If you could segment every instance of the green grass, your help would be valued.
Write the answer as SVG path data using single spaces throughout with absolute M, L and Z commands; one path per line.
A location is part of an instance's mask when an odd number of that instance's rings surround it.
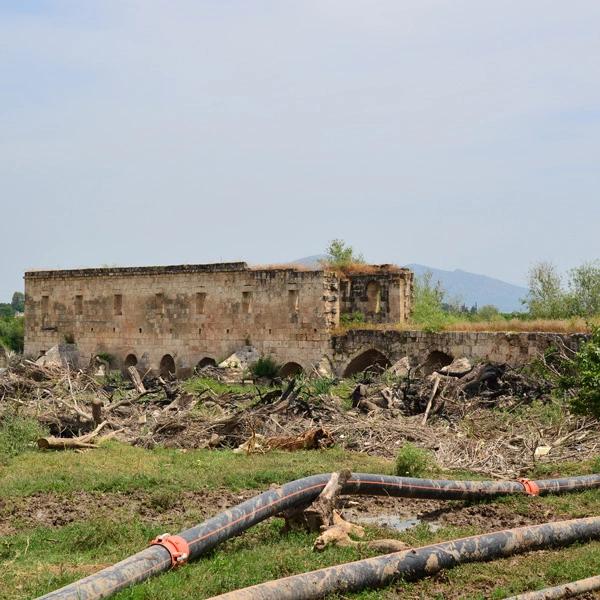
M 152 451 L 112 442 L 106 444 L 92 452 L 81 453 L 65 452 L 27 452 L 14 458 L 4 467 L 0 466 L 0 487 L 3 496 L 28 495 L 43 492 L 71 492 L 76 490 L 98 492 L 129 492 L 137 490 L 154 490 L 162 486 L 177 487 L 188 490 L 225 487 L 233 490 L 262 488 L 312 474 L 347 468 L 363 471 L 391 473 L 391 463 L 383 459 L 362 454 L 345 452 L 338 447 L 320 451 L 276 452 L 249 455 L 235 454 L 230 451 L 156 449 Z
M 40 437 L 48 434 L 47 430 L 39 424 L 37 420 L 29 418 L 25 418 L 14 414 L 10 414 L 5 416 L 0 422 L 0 465 L 7 462 L 11 458 L 20 454 L 28 450 L 35 442 Z
M 281 483 L 301 476 L 349 467 L 356 471 L 391 473 L 394 465 L 390 461 L 335 449 L 245 456 L 225 451 L 194 450 L 185 452 L 165 449 L 145 450 L 112 442 L 87 453 L 26 451 L 9 459 L 0 469 L 0 507 L 3 498 L 18 507 L 22 497 L 47 492 L 74 497 L 80 491 L 94 492 L 88 510 L 92 517 L 60 527 L 32 526 L 19 521 L 19 513 L 0 512 L 0 527 L 8 521 L 18 533 L 0 538 L 0 564 L 3 572 L 0 599 L 18 600 L 35 597 L 92 573 L 143 548 L 152 537 L 168 529 L 174 533 L 201 520 L 194 507 L 184 514 L 172 511 L 180 491 L 224 488 L 265 490 L 271 483 Z M 224 544 L 196 562 L 119 593 L 116 600 L 199 599 L 282 576 L 367 557 L 373 553 L 357 548 L 330 548 L 320 554 L 311 550 L 315 535 L 301 533 L 281 534 L 282 520 L 273 519 Z M 596 542 L 562 549 L 537 552 L 484 564 L 464 565 L 428 579 L 412 583 L 399 582 L 383 590 L 370 590 L 342 597 L 368 600 L 379 598 L 503 598 L 507 595 L 596 574 L 600 568 L 600 543 Z M 562 518 L 600 514 L 600 490 L 591 490 L 580 493 L 536 498 L 510 496 L 491 502 L 520 515 L 538 517 L 547 513 Z M 433 533 L 425 524 L 399 534 L 367 528 L 367 537 L 397 537 L 414 547 L 485 531 L 469 523 L 464 527 L 446 526 Z M 101 505 L 105 493 L 123 493 L 124 503 L 128 494 L 149 493 L 149 503 L 160 517 L 152 518 L 117 510 L 99 515 L 95 504 Z M 595 461 L 554 465 L 552 475 L 572 475 L 590 472 Z M 444 473 L 447 477 L 468 478 L 469 473 Z M 215 505 L 210 512 L 219 512 Z

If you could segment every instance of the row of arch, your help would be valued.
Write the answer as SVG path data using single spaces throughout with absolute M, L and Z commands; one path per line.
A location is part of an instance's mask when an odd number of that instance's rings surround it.
M 370 349 L 361 353 L 350 361 L 343 372 L 343 377 L 347 378 L 362 372 L 371 372 L 375 373 L 384 371 L 392 365 L 391 361 L 384 353 L 376 349 Z M 420 365 L 422 372 L 427 375 L 439 370 L 443 367 L 449 365 L 453 360 L 453 356 L 441 351 L 436 350 L 429 353 L 425 360 Z
M 362 372 L 382 372 L 391 366 L 391 361 L 384 353 L 376 349 L 371 348 L 359 354 L 350 361 L 343 372 L 343 377 L 347 378 Z M 451 363 L 453 359 L 449 354 L 439 351 L 432 351 L 421 365 L 421 368 L 426 375 L 432 373 Z M 159 372 L 162 377 L 173 377 L 176 373 L 176 365 L 173 356 L 165 353 L 159 364 Z M 280 368 L 279 375 L 283 378 L 294 377 L 303 372 L 304 368 L 299 363 L 291 361 L 286 363 Z M 125 358 L 123 364 L 124 370 L 138 365 L 138 360 L 136 354 L 130 353 Z M 209 357 L 205 357 L 196 364 L 196 369 L 201 369 L 208 366 L 216 366 L 216 361 Z
M 173 356 L 169 354 L 165 354 L 161 359 L 159 366 L 159 372 L 161 377 L 171 377 L 175 375 L 177 370 Z M 281 367 L 279 373 L 280 377 L 284 378 L 296 376 L 304 371 L 303 367 L 299 364 L 295 362 L 288 362 Z M 131 353 L 125 357 L 123 364 L 124 372 L 130 367 L 136 367 L 138 364 L 138 359 L 135 354 Z M 208 366 L 216 366 L 217 364 L 213 358 L 205 357 L 196 364 L 196 369 L 199 370 Z
M 166 353 L 161 359 L 159 366 L 159 372 L 161 377 L 165 378 L 170 378 L 176 374 L 176 368 L 175 361 L 172 355 Z M 136 355 L 130 352 L 125 358 L 123 362 L 124 371 L 131 367 L 136 367 L 138 364 L 138 359 Z

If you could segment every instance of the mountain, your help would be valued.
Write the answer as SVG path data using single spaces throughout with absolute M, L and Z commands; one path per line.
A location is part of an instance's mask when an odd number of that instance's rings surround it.
M 425 272 L 430 271 L 434 282 L 438 280 L 446 291 L 449 298 L 456 298 L 469 307 L 475 304 L 480 307 L 490 303 L 503 312 L 519 311 L 523 309 L 520 300 L 526 296 L 528 290 L 524 287 L 508 283 L 501 280 L 484 275 L 476 274 L 459 269 L 451 271 L 434 268 L 418 264 L 405 265 L 414 271 L 417 276 L 422 276 Z M 297 259 L 294 263 L 313 268 L 319 266 L 319 261 L 326 257 L 322 254 Z
M 484 275 L 476 274 L 459 269 L 451 271 L 438 269 L 418 264 L 409 264 L 408 267 L 414 271 L 417 276 L 422 276 L 425 272 L 430 271 L 434 282 L 438 280 L 446 291 L 449 298 L 458 298 L 469 307 L 476 304 L 480 307 L 487 304 L 495 305 L 501 312 L 510 312 L 524 310 L 520 300 L 527 295 L 527 288 L 508 283 L 501 280 Z
M 326 259 L 326 254 L 316 254 L 318 255 L 313 255 L 298 259 L 292 262 L 291 264 L 297 264 L 309 268 L 316 268 L 320 267 L 320 261 Z

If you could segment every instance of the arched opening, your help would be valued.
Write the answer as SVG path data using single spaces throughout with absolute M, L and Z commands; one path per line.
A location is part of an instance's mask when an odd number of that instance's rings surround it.
M 347 366 L 344 372 L 344 377 L 350 377 L 358 373 L 366 372 L 373 373 L 379 373 L 388 368 L 391 364 L 388 358 L 384 354 L 379 351 L 374 349 L 370 349 L 355 357 Z
M 368 312 L 377 314 L 380 312 L 381 294 L 381 287 L 379 283 L 375 281 L 370 281 L 367 285 L 366 291 L 368 304 Z
M 281 367 L 279 371 L 279 376 L 282 378 L 292 378 L 302 373 L 304 368 L 299 364 L 295 362 L 288 362 Z
M 174 376 L 176 371 L 175 362 L 173 358 L 170 354 L 165 354 L 162 358 L 160 362 L 160 373 L 161 377 L 165 378 L 169 378 Z
M 128 354 L 125 359 L 124 361 L 124 365 L 125 369 L 126 369 L 131 366 L 136 366 L 138 362 L 138 361 L 137 357 L 133 354 Z
M 424 374 L 428 375 L 452 363 L 454 357 L 444 352 L 435 350 L 431 352 L 427 357 L 421 368 Z
M 216 362 L 213 358 L 207 357 L 203 357 L 197 364 L 195 369 L 200 370 L 206 367 L 213 366 L 211 367 L 215 367 L 217 366 Z

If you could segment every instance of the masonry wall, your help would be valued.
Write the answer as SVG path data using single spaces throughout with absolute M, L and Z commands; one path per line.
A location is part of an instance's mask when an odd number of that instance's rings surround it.
M 340 284 L 341 313 L 362 313 L 367 322 L 380 323 L 402 323 L 407 321 L 410 314 L 412 295 L 412 272 L 407 269 L 402 269 L 398 271 L 387 271 L 383 265 L 380 272 L 370 273 L 352 273 L 341 279 Z
M 25 275 L 26 312 L 25 354 L 36 357 L 56 344 L 73 339 L 85 360 L 95 353 L 108 352 L 121 364 L 129 354 L 137 358 L 139 367 L 158 369 L 162 358 L 167 354 L 173 357 L 179 375 L 185 376 L 204 358 L 220 361 L 249 342 L 265 355 L 270 354 L 280 363 L 296 362 L 306 369 L 315 364 L 329 351 L 330 331 L 339 324 L 339 290 L 337 276 L 319 271 L 298 271 L 290 269 L 251 270 L 243 262 L 214 265 L 32 272 Z
M 443 354 L 450 358 L 466 357 L 475 360 L 486 360 L 518 366 L 527 363 L 550 347 L 560 343 L 574 350 L 588 337 L 584 334 L 559 334 L 539 332 L 514 333 L 506 332 L 446 332 L 432 333 L 419 331 L 377 330 L 351 330 L 344 334 L 333 336 L 331 346 L 331 357 L 333 370 L 341 377 L 352 363 L 357 364 L 360 357 L 370 352 L 370 360 L 379 358 L 382 363 L 392 364 L 407 355 L 414 365 L 422 363 L 434 356 Z

